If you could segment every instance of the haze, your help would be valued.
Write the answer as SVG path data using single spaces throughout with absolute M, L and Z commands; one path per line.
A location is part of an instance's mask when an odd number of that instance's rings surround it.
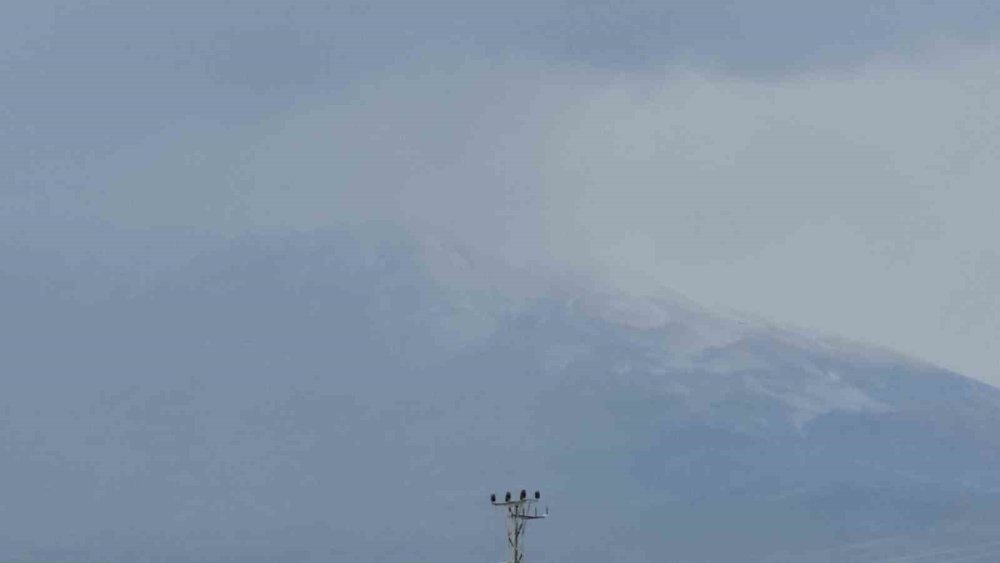
M 1000 118 L 994 103 L 1000 85 L 999 12 L 990 2 L 654 2 L 638 0 L 610 7 L 598 2 L 467 3 L 442 1 L 413 3 L 142 2 L 8 2 L 0 29 L 0 54 L 4 83 L 0 106 L 0 161 L 5 171 L 0 200 L 2 231 L 22 248 L 69 247 L 76 229 L 95 223 L 137 232 L 157 228 L 236 233 L 387 221 L 415 232 L 456 239 L 503 263 L 560 269 L 641 293 L 665 285 L 703 302 L 894 348 L 989 382 L 1000 383 L 995 343 L 1000 341 L 1000 193 L 997 188 Z M 10 271 L 33 268 L 18 255 L 4 261 Z

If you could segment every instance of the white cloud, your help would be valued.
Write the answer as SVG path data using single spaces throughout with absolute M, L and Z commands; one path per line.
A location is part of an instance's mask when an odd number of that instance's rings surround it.
M 482 61 L 380 78 L 249 126 L 229 130 L 196 128 L 140 150 L 101 205 L 125 223 L 219 223 L 235 229 L 268 226 L 307 228 L 346 221 L 379 219 L 450 234 L 507 260 L 554 262 L 641 292 L 656 282 L 675 287 L 692 297 L 891 346 L 998 383 L 1000 375 L 992 344 L 1000 339 L 1000 309 L 993 280 L 1000 279 L 1000 222 L 996 221 L 1000 115 L 990 101 L 1000 89 L 1000 55 L 994 48 L 950 48 L 917 60 L 880 60 L 850 72 L 808 74 L 777 80 L 744 80 L 673 68 L 658 73 L 616 74 L 514 61 L 499 65 Z

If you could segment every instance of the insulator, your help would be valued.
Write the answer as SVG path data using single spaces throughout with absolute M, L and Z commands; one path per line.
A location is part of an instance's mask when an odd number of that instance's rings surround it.
M 526 490 L 522 489 L 520 493 L 520 500 L 524 500 L 527 498 L 527 494 Z
M 540 499 L 540 492 L 536 490 L 534 494 L 534 498 L 537 500 Z
M 511 494 L 508 490 L 508 492 L 506 492 L 505 499 L 506 502 L 510 502 L 511 498 Z
M 491 494 L 490 497 L 491 502 L 495 503 L 496 501 L 496 496 L 495 494 Z

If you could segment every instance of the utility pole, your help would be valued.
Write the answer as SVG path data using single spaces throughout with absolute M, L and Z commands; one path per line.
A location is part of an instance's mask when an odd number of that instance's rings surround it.
M 498 500 L 495 494 L 491 494 L 490 500 L 492 505 L 506 510 L 507 530 L 507 539 L 511 554 L 510 563 L 524 563 L 524 545 L 523 538 L 527 521 L 546 518 L 548 514 L 547 507 L 544 514 L 539 514 L 537 504 L 540 499 L 540 493 L 535 490 L 533 498 L 529 498 L 526 490 L 522 489 L 518 498 L 514 499 L 508 491 L 503 500 Z

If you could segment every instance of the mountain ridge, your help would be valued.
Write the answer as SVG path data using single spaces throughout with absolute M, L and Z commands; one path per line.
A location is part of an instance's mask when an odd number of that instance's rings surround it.
M 1000 441 L 992 431 L 1000 422 L 1000 389 L 898 354 L 710 311 L 675 294 L 637 298 L 535 267 L 499 280 L 500 266 L 477 269 L 480 256 L 442 244 L 431 250 L 397 230 L 273 234 L 203 242 L 173 252 L 192 257 L 153 268 L 128 261 L 142 250 L 155 262 L 158 247 L 124 241 L 107 256 L 97 246 L 71 260 L 48 256 L 45 270 L 3 271 L 5 308 L 18 323 L 1 328 L 15 377 L 4 381 L 2 450 L 10 461 L 4 499 L 21 513 L 6 522 L 11 541 L 109 560 L 131 560 L 123 554 L 155 549 L 177 561 L 264 559 L 320 560 L 336 550 L 337 558 L 401 561 L 424 557 L 455 561 L 495 556 L 488 547 L 500 524 L 477 508 L 494 485 L 540 488 L 554 513 L 537 534 L 537 557 L 600 561 L 624 553 L 632 560 L 779 561 L 885 537 L 905 538 L 885 548 L 914 552 L 922 537 L 975 538 L 1000 522 Z M 430 264 L 427 252 L 454 257 Z M 238 538 L 255 537 L 256 555 Z

